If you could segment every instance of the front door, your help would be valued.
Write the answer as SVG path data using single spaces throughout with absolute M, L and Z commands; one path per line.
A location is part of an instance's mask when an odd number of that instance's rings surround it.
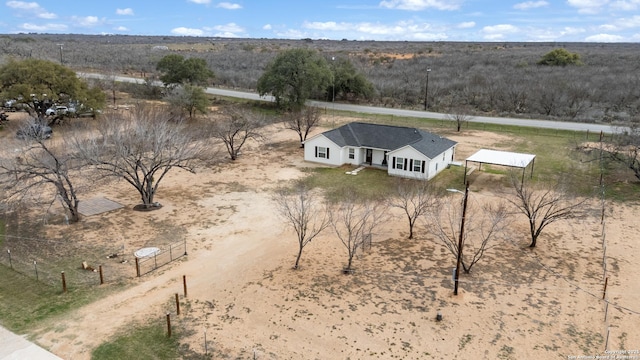
M 372 165 L 372 149 L 366 149 L 366 157 L 365 162 L 369 164 L 370 165 Z

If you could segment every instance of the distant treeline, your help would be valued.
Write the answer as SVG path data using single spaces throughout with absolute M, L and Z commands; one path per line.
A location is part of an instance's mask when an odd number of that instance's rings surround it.
M 172 52 L 205 59 L 216 76 L 213 85 L 238 89 L 255 90 L 257 81 L 266 66 L 280 50 L 301 47 L 313 48 L 325 55 L 330 62 L 332 58 L 346 57 L 375 85 L 376 95 L 367 102 L 373 105 L 424 110 L 425 103 L 430 111 L 464 113 L 470 115 L 490 115 L 588 122 L 622 123 L 637 119 L 640 113 L 640 43 L 537 43 L 409 42 L 256 39 L 244 39 L 156 36 L 0 34 L 0 61 L 4 62 L 10 57 L 17 59 L 32 57 L 57 61 L 77 71 L 89 71 L 157 78 L 156 63 L 164 56 Z M 578 66 L 545 66 L 536 64 L 546 53 L 559 48 L 578 54 L 582 63 Z M 335 99 L 342 102 L 350 99 Z

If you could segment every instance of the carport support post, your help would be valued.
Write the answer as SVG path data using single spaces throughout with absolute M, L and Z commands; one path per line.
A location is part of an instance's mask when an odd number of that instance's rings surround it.
M 467 182 L 466 183 L 467 169 L 468 162 L 469 161 L 465 160 L 465 165 L 464 172 L 463 183 L 466 184 Z

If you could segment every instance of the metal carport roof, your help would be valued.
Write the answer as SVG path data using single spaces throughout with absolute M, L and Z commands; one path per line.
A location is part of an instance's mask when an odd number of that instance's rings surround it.
M 466 159 L 465 164 L 464 183 L 466 183 L 467 169 L 468 162 L 476 162 L 480 164 L 480 166 L 485 163 L 504 166 L 523 168 L 523 182 L 524 180 L 524 174 L 527 166 L 532 162 L 531 171 L 531 176 L 533 173 L 533 168 L 535 161 L 535 155 L 531 154 L 502 151 L 485 149 L 481 149 Z

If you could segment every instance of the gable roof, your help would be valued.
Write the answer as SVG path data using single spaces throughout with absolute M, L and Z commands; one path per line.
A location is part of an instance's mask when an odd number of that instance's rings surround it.
M 429 158 L 433 158 L 457 144 L 455 141 L 415 128 L 403 127 L 356 122 L 352 122 L 335 129 L 325 132 L 322 134 L 342 148 L 344 146 L 377 148 L 392 151 L 408 145 L 411 146 Z

